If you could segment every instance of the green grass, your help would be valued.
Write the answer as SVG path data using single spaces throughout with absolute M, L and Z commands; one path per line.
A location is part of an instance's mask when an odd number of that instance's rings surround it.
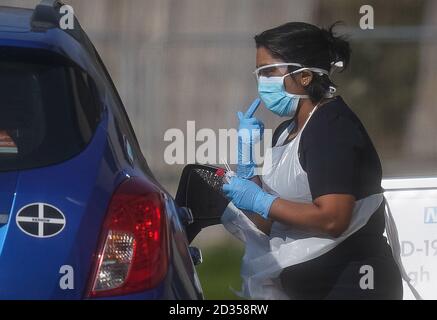
M 205 299 L 214 299 L 218 300 L 229 299 L 241 299 L 231 291 L 230 287 L 238 291 L 241 289 L 240 267 L 243 254 L 243 247 L 228 243 L 218 246 L 202 248 L 203 258 L 203 263 L 196 268 L 201 282 L 205 297 Z

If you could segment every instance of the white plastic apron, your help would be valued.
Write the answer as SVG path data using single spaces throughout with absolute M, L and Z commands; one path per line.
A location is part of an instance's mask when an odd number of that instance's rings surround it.
M 372 215 L 379 207 L 384 199 L 384 194 L 371 195 L 356 202 L 353 210 L 351 222 L 347 230 L 338 239 L 319 234 L 308 232 L 277 222 L 273 222 L 270 237 L 261 232 L 245 214 L 230 202 L 222 217 L 222 222 L 225 228 L 246 244 L 241 269 L 241 275 L 243 282 L 241 296 L 253 299 L 289 299 L 280 286 L 279 275 L 284 268 L 310 260 L 318 257 L 334 248 L 348 237 L 366 225 Z M 266 152 L 263 170 L 261 178 L 263 189 L 284 199 L 291 201 L 305 203 L 313 203 L 307 176 L 300 163 L 298 151 L 301 135 L 312 115 L 317 108 L 316 106 L 295 138 L 289 143 L 282 146 L 292 128 L 293 122 L 280 136 L 276 145 Z M 400 259 L 400 248 L 395 224 L 388 207 L 386 211 L 386 224 L 387 234 L 396 261 L 400 269 L 402 276 L 408 283 L 416 298 L 421 298 L 411 285 Z

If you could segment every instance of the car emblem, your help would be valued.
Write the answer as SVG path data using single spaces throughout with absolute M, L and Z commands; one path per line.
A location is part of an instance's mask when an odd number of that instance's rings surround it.
M 53 206 L 45 203 L 34 203 L 25 206 L 18 211 L 16 218 L 16 222 L 21 231 L 32 237 L 43 238 L 53 237 L 61 232 L 64 228 L 66 224 L 66 220 L 64 215 L 60 210 Z

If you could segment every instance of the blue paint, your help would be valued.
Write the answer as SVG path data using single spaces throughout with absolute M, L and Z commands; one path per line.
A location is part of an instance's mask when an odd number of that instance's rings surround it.
M 67 161 L 46 167 L 16 172 L 0 172 L 0 214 L 9 213 L 8 223 L 0 226 L 0 299 L 85 299 L 91 270 L 95 257 L 100 232 L 112 194 L 120 183 L 130 177 L 139 177 L 152 184 L 159 185 L 145 168 L 144 160 L 135 155 L 136 149 L 132 147 L 126 157 L 124 141 L 124 136 L 130 137 L 128 142 L 131 147 L 137 144 L 124 122 L 128 122 L 122 105 L 95 53 L 90 51 L 90 47 L 79 42 L 60 29 L 50 29 L 44 32 L 33 32 L 29 27 L 32 10 L 0 8 L 0 47 L 16 47 L 32 49 L 44 49 L 62 55 L 76 64 L 88 73 L 97 86 L 98 98 L 103 107 L 100 123 L 88 146 L 80 153 Z M 181 298 L 186 299 L 199 297 L 200 293 L 195 289 L 194 280 L 195 269 L 190 258 L 186 254 L 188 244 L 177 214 L 177 208 L 170 196 L 161 188 L 162 192 L 167 194 L 170 202 L 167 206 L 167 217 L 170 243 L 174 243 L 177 237 L 182 251 L 171 249 L 169 272 L 163 281 L 154 289 L 125 296 L 113 297 L 119 299 L 168 299 Z M 55 206 L 65 215 L 66 225 L 62 232 L 50 238 L 37 238 L 27 235 L 18 228 L 15 220 L 17 212 L 25 206 L 32 203 L 45 203 Z M 71 265 L 74 270 L 74 290 L 62 290 L 58 284 L 62 276 L 59 272 L 62 265 Z M 133 162 L 128 161 L 130 157 L 135 158 Z M 185 241 L 181 246 L 180 238 Z

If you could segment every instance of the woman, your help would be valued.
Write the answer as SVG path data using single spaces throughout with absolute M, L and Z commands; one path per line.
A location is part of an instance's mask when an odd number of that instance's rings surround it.
M 349 43 L 342 38 L 334 35 L 331 27 L 328 31 L 307 23 L 291 22 L 263 32 L 255 37 L 258 89 L 260 97 L 266 107 L 277 115 L 290 118 L 279 126 L 275 132 L 269 161 L 265 161 L 262 175 L 254 176 L 254 162 L 239 162 L 236 177 L 223 187 L 225 194 L 237 208 L 252 213 L 255 224 L 272 239 L 281 239 L 283 248 L 289 248 L 290 258 L 280 274 L 279 279 L 285 293 L 292 299 L 402 299 L 403 293 L 401 276 L 386 239 L 383 235 L 385 224 L 384 212 L 385 204 L 382 194 L 381 183 L 382 172 L 379 157 L 362 123 L 340 96 L 334 96 L 335 86 L 329 77 L 333 68 L 346 67 L 349 61 L 350 51 Z M 240 129 L 250 129 L 254 135 L 262 131 L 262 123 L 254 118 L 244 118 L 240 112 Z M 300 243 L 305 252 L 293 252 L 296 243 Z

